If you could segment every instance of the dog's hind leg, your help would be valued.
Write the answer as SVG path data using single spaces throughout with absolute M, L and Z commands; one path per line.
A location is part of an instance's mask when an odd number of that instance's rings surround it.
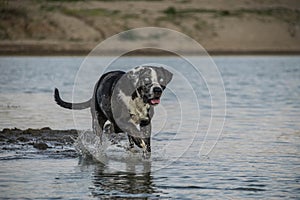
M 94 133 L 100 137 L 100 141 L 102 142 L 102 138 L 104 125 L 107 120 L 107 119 L 103 113 L 101 112 L 97 112 L 96 111 L 95 116 L 93 119 L 93 129 Z
M 92 126 L 94 134 L 95 134 L 100 137 L 100 140 L 102 144 L 103 127 L 107 119 L 103 112 L 97 107 L 96 106 L 94 99 L 92 99 L 91 109 L 92 119 Z

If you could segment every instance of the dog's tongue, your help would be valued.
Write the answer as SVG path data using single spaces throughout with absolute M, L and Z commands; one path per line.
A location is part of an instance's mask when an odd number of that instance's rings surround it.
M 160 99 L 152 99 L 151 102 L 151 104 L 159 104 L 160 103 Z

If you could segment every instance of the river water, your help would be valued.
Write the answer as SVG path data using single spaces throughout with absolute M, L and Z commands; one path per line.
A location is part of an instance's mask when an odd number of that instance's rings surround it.
M 149 63 L 158 63 L 167 67 L 175 76 L 166 90 L 159 106 L 155 108 L 155 116 L 153 120 L 152 149 L 152 156 L 150 160 L 143 160 L 140 156 L 116 147 L 105 147 L 108 153 L 105 164 L 80 157 L 59 156 L 53 157 L 33 148 L 16 152 L 6 146 L 0 149 L 0 199 L 99 199 L 103 198 L 176 199 L 300 199 L 300 56 L 217 56 L 212 58 L 218 69 L 217 73 L 213 68 L 214 64 L 203 62 L 199 73 L 185 60 L 174 57 L 126 57 L 113 62 L 108 70 L 119 69 L 127 70 L 137 65 Z M 23 129 L 49 127 L 53 129 L 69 129 L 74 128 L 87 131 L 91 128 L 89 110 L 74 112 L 60 108 L 53 101 L 53 87 L 59 88 L 63 99 L 69 100 L 82 101 L 89 98 L 93 90 L 93 84 L 105 68 L 95 60 L 94 66 L 87 63 L 83 66 L 84 57 L 0 57 L 0 129 L 17 127 Z M 191 60 L 202 60 L 194 56 Z M 126 146 L 126 138 L 121 143 Z

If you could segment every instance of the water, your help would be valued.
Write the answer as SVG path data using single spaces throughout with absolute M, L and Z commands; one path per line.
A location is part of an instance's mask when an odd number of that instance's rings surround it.
M 204 155 L 207 151 L 200 152 L 200 148 L 209 150 L 219 136 L 216 131 L 206 136 L 212 114 L 214 116 L 211 130 L 223 122 L 222 91 L 218 77 L 209 69 L 203 69 L 203 76 L 199 78 L 185 61 L 171 57 L 148 58 L 138 57 L 125 58 L 114 62 L 113 68 L 128 68 L 137 64 L 154 62 L 174 66 L 177 71 L 156 112 L 153 122 L 152 146 L 153 150 L 152 159 L 148 161 L 141 159 L 140 155 L 126 152 L 122 148 L 108 147 L 109 156 L 106 165 L 91 160 L 58 156 L 54 157 L 35 149 L 28 149 L 16 152 L 1 148 L 0 153 L 0 198 L 17 199 L 25 198 L 34 199 L 93 199 L 104 198 L 187 199 L 251 199 L 299 199 L 300 186 L 300 56 L 229 56 L 213 58 L 220 71 L 226 92 L 226 122 L 217 144 L 208 155 Z M 39 128 L 48 126 L 54 129 L 67 129 L 76 127 L 82 131 L 90 128 L 89 110 L 74 112 L 60 108 L 53 102 L 53 87 L 59 88 L 64 99 L 71 100 L 74 80 L 84 57 L 0 57 L 0 128 Z M 86 100 L 90 97 L 94 82 L 102 71 L 101 65 L 94 64 L 81 71 L 75 87 L 74 101 Z M 211 97 L 216 99 L 216 104 L 211 104 Z M 208 141 L 203 145 L 204 137 Z M 26 154 L 24 157 L 17 154 Z M 202 58 L 190 58 L 197 60 Z M 184 68 L 183 73 L 180 68 Z

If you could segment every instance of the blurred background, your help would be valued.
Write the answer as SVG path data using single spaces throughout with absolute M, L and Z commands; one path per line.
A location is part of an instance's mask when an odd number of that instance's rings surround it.
M 109 37 L 120 32 L 134 28 L 149 26 L 161 27 L 173 29 L 188 35 L 197 41 L 212 54 L 258 54 L 263 53 L 278 54 L 285 53 L 294 54 L 300 52 L 300 2 L 296 0 L 216 0 L 212 1 L 208 0 L 133 0 L 129 1 L 121 0 L 98 0 L 94 1 L 76 0 L 0 0 L 0 54 L 26 54 L 30 55 L 49 54 L 85 55 L 99 43 Z M 189 51 L 188 47 L 183 46 L 181 50 Z M 128 39 L 136 39 L 133 37 Z

